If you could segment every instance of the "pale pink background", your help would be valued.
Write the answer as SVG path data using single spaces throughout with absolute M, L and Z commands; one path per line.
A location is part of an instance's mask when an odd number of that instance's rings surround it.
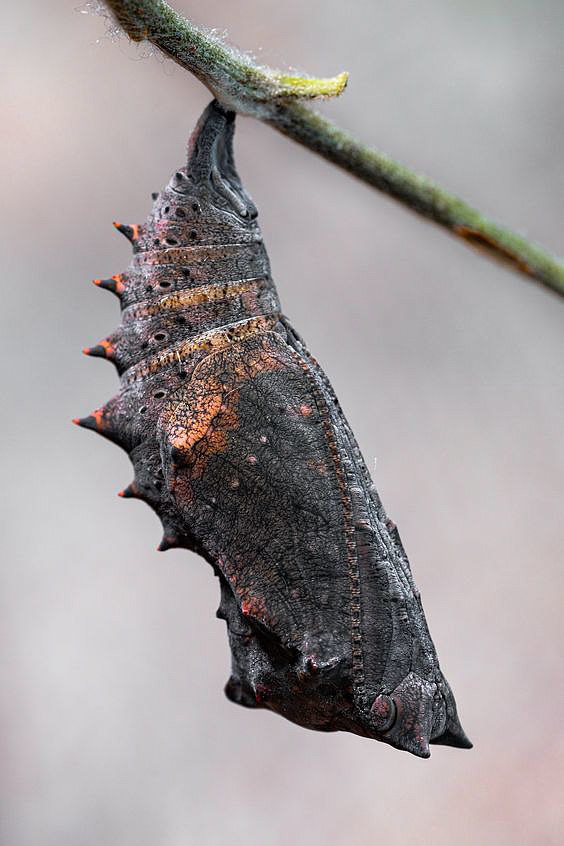
M 452 683 L 474 751 L 435 748 L 428 762 L 354 736 L 309 733 L 265 712 L 253 713 L 231 705 L 221 693 L 230 666 L 224 624 L 214 618 L 219 590 L 208 565 L 183 551 L 156 554 L 160 525 L 147 507 L 115 498 L 132 474 L 126 454 L 68 422 L 113 395 L 118 383 L 112 367 L 82 357 L 79 349 L 109 333 L 118 322 L 117 303 L 88 280 L 124 270 L 129 246 L 111 227 L 112 218 L 139 223 L 148 211 L 150 196 L 182 161 L 187 134 L 210 97 L 200 84 L 179 69 L 105 37 L 104 19 L 80 14 L 75 1 L 5 3 L 1 39 L 3 324 L 2 553 L 0 597 L 1 846 L 142 846 L 287 845 L 546 846 L 563 843 L 562 645 L 564 413 L 564 303 L 548 292 L 475 254 L 454 239 L 261 125 L 240 119 L 236 145 L 240 171 L 258 206 L 284 308 L 330 375 L 371 467 L 389 512 L 399 523 L 445 672 Z M 264 62 L 326 75 L 348 68 L 352 80 L 342 99 L 322 109 L 361 138 L 424 171 L 486 211 L 559 252 L 564 252 L 564 6 L 560 0 L 314 0 L 219 0 L 195 3 L 176 4 L 208 26 L 226 28 L 233 42 L 255 50 Z

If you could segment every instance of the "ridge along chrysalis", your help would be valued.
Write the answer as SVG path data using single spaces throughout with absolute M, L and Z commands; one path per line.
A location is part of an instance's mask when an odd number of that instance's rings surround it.
M 134 480 L 120 495 L 145 500 L 161 518 L 164 530 L 160 550 L 181 547 L 197 552 L 211 564 L 220 581 L 221 601 L 216 615 L 227 622 L 233 669 L 224 692 L 233 701 L 252 708 L 267 708 L 304 727 L 325 731 L 342 730 L 378 740 L 427 758 L 430 743 L 468 748 L 472 746 L 459 723 L 453 694 L 440 668 L 411 571 L 395 524 L 388 519 L 352 433 L 325 374 L 281 311 L 253 202 L 243 188 L 232 157 L 235 116 L 213 101 L 204 111 L 189 141 L 187 165 L 176 171 L 163 191 L 153 195 L 153 208 L 144 225 L 114 224 L 133 244 L 133 258 L 126 272 L 94 283 L 119 296 L 123 318 L 119 329 L 85 353 L 111 359 L 120 375 L 121 391 L 93 414 L 76 422 L 109 438 L 128 452 L 134 468 Z

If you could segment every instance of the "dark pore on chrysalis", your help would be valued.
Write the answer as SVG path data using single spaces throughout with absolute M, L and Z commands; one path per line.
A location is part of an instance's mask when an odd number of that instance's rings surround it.
M 428 758 L 430 742 L 469 749 L 471 745 L 458 720 L 454 697 L 441 669 L 396 525 L 387 517 L 356 442 L 326 375 L 281 311 L 253 203 L 241 184 L 233 158 L 234 115 L 214 101 L 204 111 L 189 141 L 187 163 L 153 199 L 152 211 L 143 225 L 114 224 L 133 244 L 133 258 L 126 272 L 94 283 L 118 295 L 122 307 L 121 326 L 107 338 L 84 352 L 113 360 L 121 379 L 120 392 L 104 406 L 77 423 L 109 438 L 129 452 L 135 479 L 120 495 L 145 500 L 160 517 L 165 531 L 159 550 L 180 547 L 197 552 L 211 564 L 220 581 L 221 599 L 217 616 L 226 621 L 233 666 L 224 692 L 233 701 L 248 707 L 269 709 L 306 728 L 326 731 L 345 730 Z

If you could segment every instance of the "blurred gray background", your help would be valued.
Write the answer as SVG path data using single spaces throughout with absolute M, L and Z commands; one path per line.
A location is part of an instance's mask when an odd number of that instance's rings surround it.
M 388 510 L 400 527 L 444 669 L 454 689 L 473 751 L 436 747 L 428 762 L 351 735 L 310 733 L 266 712 L 253 713 L 230 704 L 221 692 L 230 670 L 224 623 L 214 618 L 219 588 L 207 564 L 184 551 L 156 554 L 160 524 L 144 505 L 115 496 L 132 478 L 128 457 L 112 445 L 69 424 L 117 392 L 114 368 L 81 355 L 80 348 L 103 337 L 119 323 L 117 302 L 89 281 L 125 270 L 130 252 L 110 221 L 142 222 L 150 197 L 182 162 L 187 136 L 210 96 L 195 79 L 171 64 L 107 35 L 106 21 L 73 2 L 21 2 L 2 9 L 2 248 L 2 549 L 0 609 L 1 846 L 213 846 L 221 844 L 352 846 L 411 844 L 510 846 L 562 844 L 562 645 L 564 413 L 564 302 L 481 255 L 262 125 L 240 118 L 236 142 L 239 171 L 256 202 L 284 308 L 331 377 L 371 469 Z M 558 252 L 564 253 L 564 5 L 558 0 L 309 0 L 209 0 L 205 3 L 179 1 L 176 6 L 271 65 L 326 75 L 349 69 L 350 85 L 339 101 L 323 104 L 323 111 L 363 139 L 434 178 L 478 207 Z

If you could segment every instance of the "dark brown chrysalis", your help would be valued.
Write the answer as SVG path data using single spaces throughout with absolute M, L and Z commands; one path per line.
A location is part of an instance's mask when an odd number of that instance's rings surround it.
M 95 282 L 120 296 L 123 323 L 107 340 L 84 352 L 113 360 L 121 379 L 121 391 L 103 407 L 77 423 L 109 438 L 127 451 L 135 469 L 134 481 L 121 495 L 143 499 L 159 514 L 165 531 L 160 548 L 183 547 L 200 553 L 213 567 L 222 587 L 218 616 L 227 621 L 233 672 L 226 686 L 227 697 L 242 705 L 270 709 L 304 727 L 326 731 L 343 730 L 379 740 L 422 757 L 429 757 L 429 742 L 467 748 L 471 746 L 458 721 L 454 697 L 441 670 L 398 531 L 387 517 L 351 431 L 325 374 L 282 314 L 258 224 L 256 208 L 242 186 L 233 161 L 234 115 L 213 101 L 205 110 L 189 142 L 187 166 L 177 171 L 161 194 L 153 195 L 153 209 L 144 226 L 115 225 L 133 243 L 133 259 L 126 273 Z

